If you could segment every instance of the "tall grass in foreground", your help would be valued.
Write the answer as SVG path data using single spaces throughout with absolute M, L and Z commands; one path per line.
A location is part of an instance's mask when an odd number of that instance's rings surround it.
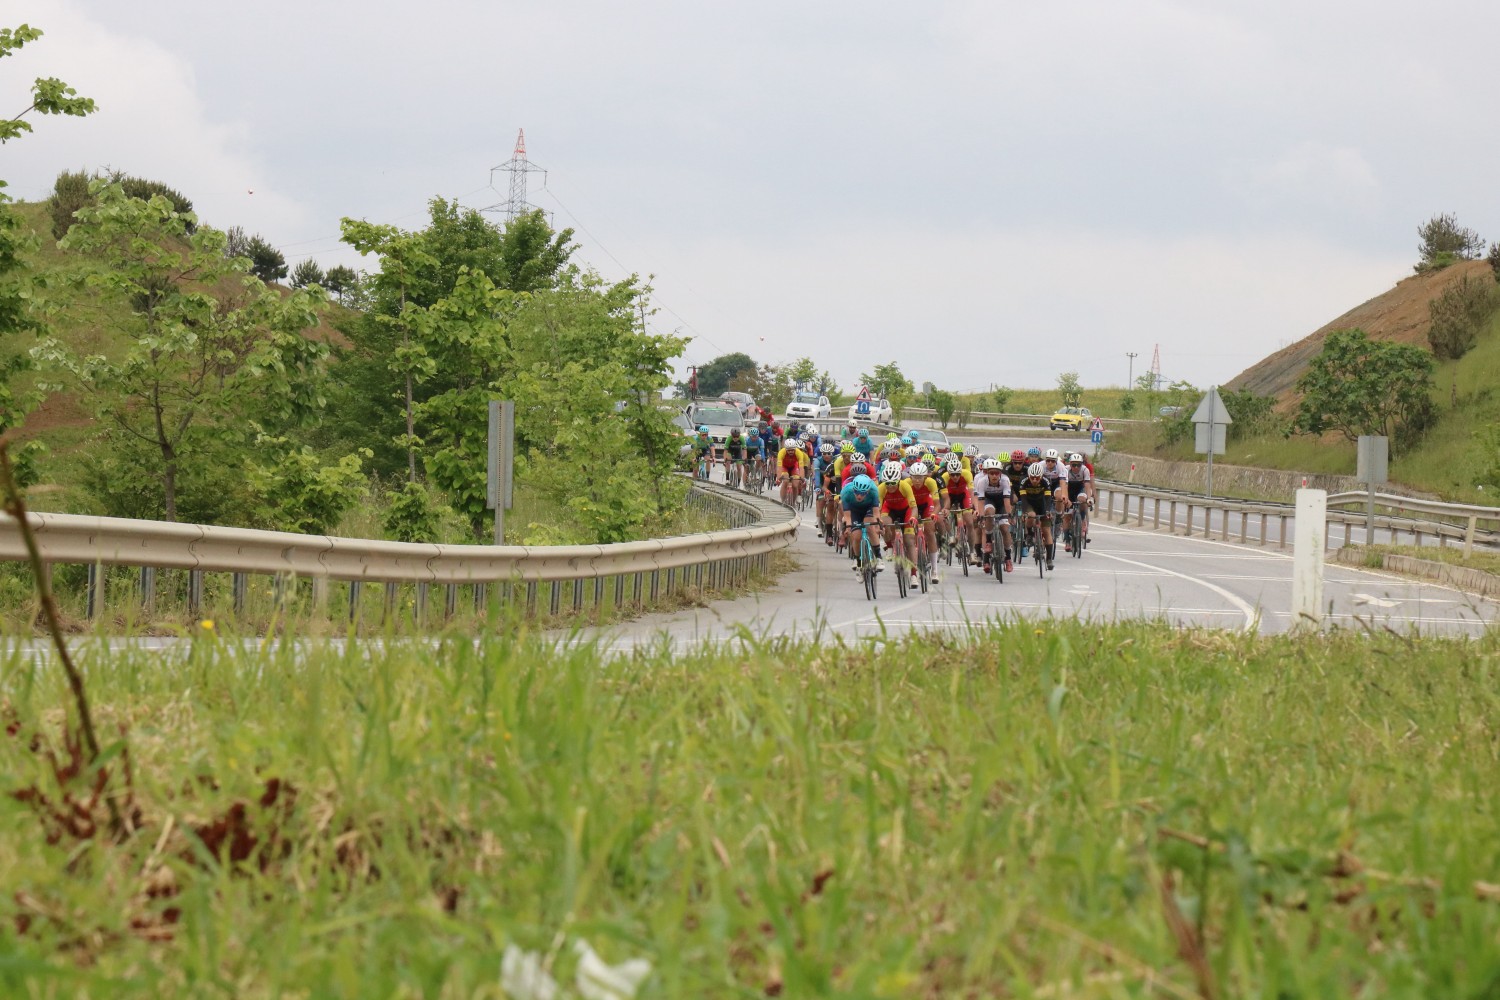
M 499 997 L 500 956 L 508 942 L 542 953 L 570 983 L 574 940 L 586 939 L 611 961 L 646 955 L 656 967 L 641 996 L 1491 997 L 1500 989 L 1500 897 L 1500 796 L 1500 646 L 1494 641 L 1260 637 L 1170 630 L 1159 624 L 1087 625 L 1051 621 L 976 628 L 968 639 L 910 638 L 843 644 L 751 641 L 674 657 L 650 650 L 619 659 L 516 637 L 261 650 L 204 638 L 176 655 L 81 649 L 103 742 L 125 732 L 140 828 L 128 837 L 79 836 L 38 803 L 88 802 L 89 775 L 66 780 L 60 673 L 16 657 L 0 673 L 8 736 L 0 736 L 1 996 Z M 114 794 L 126 796 L 122 757 L 105 748 Z

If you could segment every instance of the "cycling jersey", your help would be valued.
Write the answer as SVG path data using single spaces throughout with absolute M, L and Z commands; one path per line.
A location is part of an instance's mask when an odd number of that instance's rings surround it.
M 912 477 L 907 482 L 910 487 L 920 514 L 924 517 L 930 516 L 931 509 L 937 502 L 938 484 L 931 476 L 922 478 Z
M 1012 495 L 1013 488 L 1011 480 L 1002 472 L 996 482 L 992 483 L 987 473 L 982 472 L 980 476 L 974 483 L 973 487 L 976 497 L 982 497 L 985 503 L 995 508 L 997 512 L 1004 513 L 1003 501 Z
M 847 484 L 857 475 L 864 474 L 872 479 L 876 479 L 876 472 L 872 464 L 867 461 L 850 461 L 844 463 L 838 473 L 843 484 Z
M 895 522 L 909 525 L 916 512 L 916 501 L 909 480 L 902 480 L 896 484 L 880 483 L 878 487 L 882 512 L 890 516 Z
M 1046 513 L 1048 509 L 1055 487 L 1044 477 L 1039 480 L 1033 480 L 1029 477 L 1013 490 L 1017 503 L 1032 512 L 1038 514 Z
M 711 437 L 702 435 L 698 435 L 693 438 L 693 443 L 699 454 L 702 455 L 713 449 L 714 445 Z
M 880 502 L 878 489 L 869 491 L 863 499 L 857 498 L 852 484 L 846 484 L 840 492 L 840 500 L 842 509 L 850 513 L 852 522 L 859 523 L 876 510 Z
M 797 447 L 784 447 L 777 453 L 777 467 L 790 476 L 801 476 L 808 460 L 806 453 Z
M 943 474 L 943 485 L 949 496 L 950 505 L 967 509 L 973 507 L 973 478 L 966 469 L 957 473 L 947 472 Z
M 744 439 L 748 456 L 763 458 L 765 457 L 765 445 L 763 440 L 757 434 L 748 436 Z
M 1067 480 L 1068 494 L 1070 501 L 1076 501 L 1086 491 L 1088 483 L 1093 479 L 1091 471 L 1085 464 L 1076 471 L 1069 465 Z
M 739 460 L 743 453 L 745 445 L 745 439 L 732 436 L 726 440 L 725 447 L 732 459 Z
M 1066 479 L 1068 472 L 1067 466 L 1057 461 L 1049 468 L 1044 460 L 1043 467 L 1043 477 L 1053 485 L 1054 489 L 1058 483 Z

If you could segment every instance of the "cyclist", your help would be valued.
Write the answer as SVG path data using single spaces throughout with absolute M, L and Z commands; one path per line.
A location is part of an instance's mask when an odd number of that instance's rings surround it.
M 813 463 L 813 476 L 812 480 L 816 502 L 815 513 L 819 535 L 827 540 L 828 544 L 832 544 L 832 524 L 833 520 L 832 497 L 829 487 L 836 453 L 832 443 L 825 443 L 815 451 Z
M 1066 480 L 1068 473 L 1068 466 L 1061 461 L 1061 456 L 1056 448 L 1048 448 L 1043 461 L 1043 475 L 1056 489 L 1057 484 Z
M 890 461 L 882 464 L 878 489 L 881 505 L 881 511 L 887 526 L 887 541 L 894 551 L 904 551 L 896 548 L 898 530 L 904 537 L 904 550 L 913 584 L 917 582 L 916 559 L 914 533 L 916 525 L 916 500 L 909 480 L 903 477 L 905 472 L 900 462 Z
M 968 474 L 970 480 L 972 480 L 976 471 L 974 461 L 975 455 L 966 454 L 966 445 L 960 442 L 955 442 L 952 446 L 951 450 L 952 456 L 957 457 L 960 459 L 964 472 Z
M 778 452 L 776 462 L 782 502 L 789 505 L 793 504 L 800 493 L 806 471 L 807 455 L 798 442 L 789 439 Z
M 850 421 L 841 433 L 841 440 L 845 442 L 851 442 L 857 435 L 858 429 L 858 425 L 855 421 Z
M 873 479 L 863 474 L 855 477 L 842 487 L 840 494 L 841 519 L 846 533 L 845 544 L 857 572 L 859 551 L 857 535 L 862 530 L 867 519 L 874 515 L 877 519 L 880 506 L 879 492 Z M 881 531 L 871 532 L 871 544 L 877 570 L 883 569 L 883 561 L 881 557 Z
M 942 477 L 944 497 L 943 503 L 945 511 L 953 511 L 956 522 L 955 530 L 964 532 L 970 539 L 974 564 L 978 566 L 980 549 L 977 536 L 977 527 L 973 518 L 975 507 L 973 484 L 973 477 L 964 467 L 961 456 L 953 454 L 946 460 Z
M 730 432 L 726 440 L 724 451 L 724 460 L 727 484 L 733 486 L 740 486 L 743 478 L 745 455 L 745 441 L 739 428 L 734 428 Z
M 1009 520 L 1014 505 L 1013 482 L 998 459 L 992 458 L 982 461 L 980 476 L 974 480 L 975 508 L 985 520 L 996 519 L 1002 537 L 1004 569 L 1007 573 L 1013 571 L 1013 541 Z M 993 546 L 991 533 L 986 531 L 982 533 L 982 564 L 985 574 L 992 572 Z
M 759 475 L 764 476 L 765 444 L 757 425 L 752 425 L 745 433 L 745 449 L 748 460 L 753 463 L 753 467 Z
M 1094 501 L 1094 488 L 1092 471 L 1084 462 L 1082 454 L 1073 453 L 1068 456 L 1068 469 L 1066 482 L 1068 507 L 1063 508 L 1067 511 L 1064 518 L 1065 551 L 1072 551 L 1071 530 L 1074 517 L 1074 510 L 1082 501 L 1084 514 Z M 1087 545 L 1087 537 L 1085 533 L 1081 543 Z
M 697 430 L 692 442 L 696 459 L 695 470 L 696 476 L 696 465 L 706 463 L 705 478 L 709 478 L 713 467 L 715 447 L 709 429 L 706 425 L 700 425 Z
M 932 568 L 930 579 L 933 584 L 941 582 L 936 566 L 937 537 L 934 515 L 940 504 L 940 492 L 938 484 L 930 473 L 931 466 L 920 460 L 908 468 L 908 481 L 915 499 L 919 526 L 925 541 L 929 564 Z
M 1043 462 L 1034 462 L 1028 467 L 1027 476 L 1015 490 L 1016 503 L 1028 527 L 1039 525 L 1040 540 L 1043 547 L 1042 553 L 1048 570 L 1053 569 L 1053 547 L 1050 515 L 1056 487 L 1050 486 L 1045 476 Z
M 875 447 L 869 436 L 869 428 L 862 426 L 857 429 L 857 432 L 853 441 L 855 450 L 867 456 L 873 456 L 876 452 Z
M 838 470 L 840 485 L 846 485 L 855 477 L 859 475 L 865 475 L 873 481 L 877 478 L 876 467 L 862 452 L 852 452 L 844 457 L 843 466 Z
M 1013 487 L 1017 485 L 1026 477 L 1028 465 L 1026 453 L 1019 449 L 1010 452 L 1008 464 L 1003 456 L 999 459 L 1002 464 L 1002 470 L 1011 483 Z

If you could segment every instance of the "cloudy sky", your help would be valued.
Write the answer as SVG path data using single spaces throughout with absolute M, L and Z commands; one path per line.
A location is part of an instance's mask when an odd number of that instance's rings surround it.
M 0 66 L 0 98 L 18 106 L 31 77 L 57 74 L 101 105 L 93 118 L 37 120 L 37 133 L 0 151 L 0 172 L 18 198 L 44 198 L 59 169 L 109 166 L 165 181 L 186 193 L 209 223 L 260 232 L 292 258 L 360 264 L 336 239 L 342 215 L 419 228 L 427 199 L 440 194 L 480 208 L 503 197 L 485 187 L 524 126 L 531 160 L 550 172 L 533 180 L 530 199 L 579 232 L 582 258 L 607 276 L 656 274 L 656 327 L 693 335 L 686 360 L 699 363 L 735 349 L 772 363 L 807 353 L 847 384 L 868 364 L 894 359 L 914 378 L 953 388 L 1052 385 L 1059 370 L 1077 369 L 1086 385 L 1124 384 L 1130 351 L 1138 375 L 1159 343 L 1164 376 L 1215 383 L 1395 283 L 1415 261 L 1415 225 L 1440 210 L 1500 240 L 1499 147 L 1491 66 L 1500 8 L 1490 0 L 1413 4 L 1380 0 L 933 0 L 569 1 L 565 2 L 324 0 L 227 5 L 183 0 L 11 0 L 4 22 L 34 24 L 47 36 Z

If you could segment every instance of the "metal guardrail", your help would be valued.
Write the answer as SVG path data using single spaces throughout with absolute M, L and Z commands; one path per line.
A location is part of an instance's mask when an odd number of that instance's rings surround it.
M 749 495 L 717 484 L 694 482 L 688 503 L 724 516 L 733 527 L 710 532 L 606 545 L 540 546 L 447 545 L 319 536 L 253 529 L 37 512 L 27 514 L 45 564 L 83 564 L 89 566 L 88 611 L 93 618 L 103 606 L 103 566 L 140 566 L 142 600 L 151 603 L 157 569 L 187 570 L 190 614 L 201 611 L 204 572 L 232 573 L 235 611 L 243 610 L 246 576 L 269 575 L 278 579 L 278 592 L 287 580 L 312 579 L 315 600 L 325 600 L 328 580 L 347 581 L 351 587 L 351 612 L 358 604 L 358 588 L 365 582 L 385 584 L 389 604 L 399 584 L 417 583 L 422 603 L 431 585 L 448 587 L 447 612 L 452 614 L 458 585 L 474 585 L 476 605 L 482 604 L 485 584 L 526 587 L 528 606 L 536 604 L 538 585 L 550 585 L 550 607 L 555 614 L 566 582 L 572 581 L 572 605 L 580 609 L 590 588 L 596 605 L 602 601 L 606 580 L 613 578 L 616 605 L 628 599 L 636 604 L 688 586 L 713 588 L 736 583 L 766 567 L 769 554 L 792 543 L 800 520 L 795 511 L 769 498 Z M 26 552 L 14 518 L 0 514 L 0 561 L 25 560 Z
M 1287 522 L 1295 517 L 1295 507 L 1282 503 L 1211 498 L 1202 495 L 1098 479 L 1096 486 L 1106 519 L 1129 523 L 1132 497 L 1136 500 L 1134 516 L 1137 526 L 1166 527 L 1169 531 L 1209 538 L 1217 534 L 1222 541 L 1232 541 L 1232 516 L 1238 515 L 1238 541 L 1249 545 L 1249 519 L 1259 517 L 1258 538 L 1262 547 L 1270 542 L 1269 525 L 1272 518 L 1278 520 L 1278 549 L 1287 548 Z M 1461 544 L 1468 555 L 1476 544 L 1487 547 L 1500 546 L 1500 531 L 1478 529 L 1479 521 L 1500 521 L 1500 509 L 1430 501 L 1376 493 L 1377 507 L 1432 515 L 1426 518 L 1378 513 L 1373 520 L 1374 529 L 1389 531 L 1392 545 L 1403 535 L 1410 536 L 1418 547 L 1430 536 L 1438 545 Z M 1334 510 L 1335 505 L 1368 504 L 1368 493 L 1355 492 L 1329 495 L 1328 524 L 1343 524 L 1343 545 L 1349 545 L 1354 527 L 1365 527 L 1369 522 L 1365 511 Z M 1193 511 L 1204 511 L 1202 530 L 1198 532 Z M 1220 512 L 1217 533 L 1214 524 L 1214 511 Z M 1327 531 L 1324 538 L 1333 541 L 1333 532 Z M 1120 510 L 1115 511 L 1117 496 Z
M 1034 422 L 1039 425 L 1048 425 L 1052 414 L 1004 413 L 973 411 L 967 417 L 967 424 L 983 423 L 1000 424 Z M 902 409 L 902 416 L 936 418 L 936 410 L 924 407 L 907 406 Z M 1106 419 L 1106 426 L 1121 424 L 1151 424 L 1155 421 L 1134 418 L 1126 418 L 1112 417 Z M 955 410 L 952 420 L 956 425 L 959 411 Z M 1083 427 L 1084 432 L 1089 428 Z

